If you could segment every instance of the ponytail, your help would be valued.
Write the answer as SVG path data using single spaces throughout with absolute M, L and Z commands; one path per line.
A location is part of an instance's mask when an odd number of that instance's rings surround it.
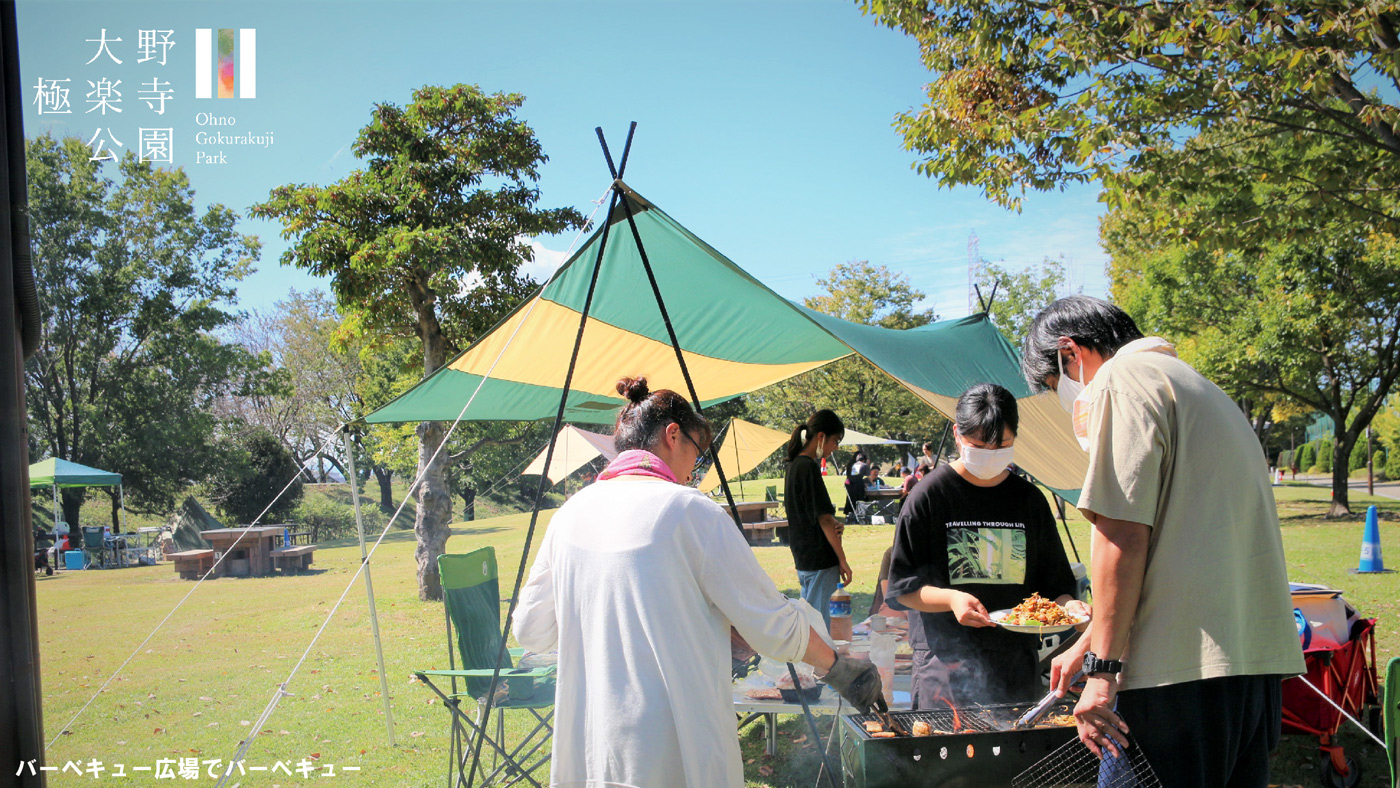
M 787 462 L 792 462 L 808 445 L 813 438 L 819 433 L 838 439 L 844 436 L 845 428 L 841 419 L 832 410 L 822 409 L 812 414 L 805 423 L 798 424 L 793 430 L 786 447 Z

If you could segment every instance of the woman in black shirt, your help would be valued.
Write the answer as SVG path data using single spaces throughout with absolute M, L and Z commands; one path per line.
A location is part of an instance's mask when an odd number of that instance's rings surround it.
M 841 542 L 843 527 L 835 518 L 835 510 L 820 472 L 819 461 L 833 453 L 844 435 L 844 424 L 832 410 L 818 410 L 803 424 L 796 425 L 787 447 L 788 468 L 786 473 L 784 500 L 788 523 L 789 542 L 801 585 L 801 596 L 823 615 L 828 627 L 830 623 L 829 601 L 839 582 L 849 584 L 852 576 Z
M 1013 607 L 1035 592 L 1066 606 L 1071 613 L 1088 614 L 1087 605 L 1071 599 L 1076 584 L 1045 496 L 1032 483 L 1009 472 L 1018 422 L 1017 402 L 1009 390 L 993 384 L 979 384 L 960 396 L 955 416 L 955 438 L 960 458 L 931 472 L 914 487 L 899 516 L 886 599 L 891 608 L 910 610 L 910 642 L 914 650 L 914 708 L 930 708 L 946 677 L 959 703 L 1014 703 L 1043 695 L 1039 680 L 1037 635 L 1010 632 L 992 624 L 988 611 Z

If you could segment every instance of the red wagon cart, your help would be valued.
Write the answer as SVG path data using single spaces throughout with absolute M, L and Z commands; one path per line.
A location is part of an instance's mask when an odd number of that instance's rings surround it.
M 1374 637 L 1375 619 L 1362 619 L 1341 597 L 1341 591 L 1302 584 L 1291 584 L 1307 671 L 1305 675 L 1285 680 L 1282 687 L 1282 729 L 1285 734 L 1315 736 L 1320 744 L 1322 784 L 1331 788 L 1350 788 L 1360 782 L 1360 767 L 1335 741 L 1336 733 L 1348 715 L 1357 721 L 1377 710 L 1379 681 L 1377 676 Z

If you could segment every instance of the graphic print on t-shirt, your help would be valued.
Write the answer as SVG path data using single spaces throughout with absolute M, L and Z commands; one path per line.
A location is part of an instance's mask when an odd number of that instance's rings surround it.
M 973 521 L 948 522 L 946 527 L 949 577 L 953 585 L 972 583 L 989 584 L 1023 584 L 1026 577 L 1026 531 L 1024 523 Z

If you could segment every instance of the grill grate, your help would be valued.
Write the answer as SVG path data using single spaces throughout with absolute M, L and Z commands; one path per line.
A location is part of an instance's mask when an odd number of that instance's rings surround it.
M 1012 784 L 1014 788 L 1061 788 L 1065 786 L 1094 786 L 1098 788 L 1161 788 L 1162 784 L 1140 749 L 1130 738 L 1130 745 L 1119 759 L 1106 758 L 1102 772 L 1100 760 L 1077 738 L 1072 739 L 1017 776 Z
M 958 712 L 962 728 L 954 729 L 954 719 L 952 711 L 931 710 L 891 712 L 890 716 L 907 730 L 912 730 L 913 722 L 920 721 L 929 723 L 934 730 L 947 733 L 978 732 L 993 732 L 1001 730 L 1000 726 L 979 714 L 977 710 L 959 708 Z M 864 731 L 864 723 L 870 721 L 881 721 L 880 716 L 873 715 L 851 715 L 851 719 Z

